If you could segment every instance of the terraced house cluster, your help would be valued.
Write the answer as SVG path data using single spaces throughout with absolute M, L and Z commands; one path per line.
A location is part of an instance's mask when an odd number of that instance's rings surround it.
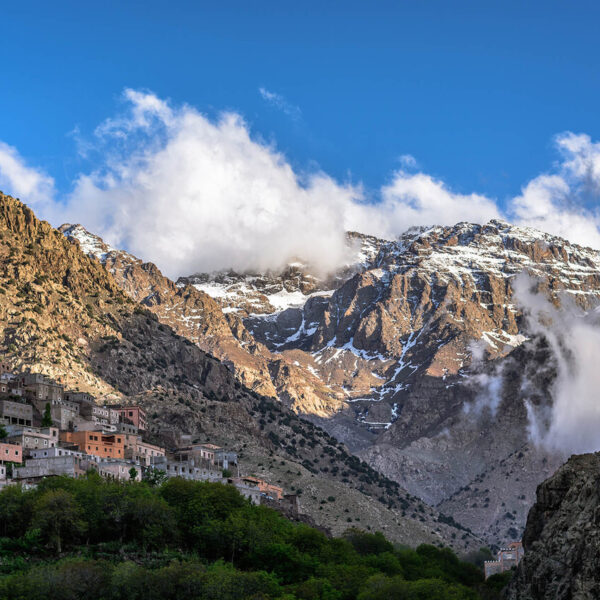
M 296 495 L 286 495 L 282 488 L 250 475 L 241 475 L 237 453 L 213 444 L 193 442 L 189 436 L 181 436 L 182 445 L 168 449 L 146 439 L 148 423 L 146 414 L 142 406 L 99 404 L 90 393 L 66 390 L 62 384 L 40 373 L 13 373 L 6 361 L 0 361 L 0 487 L 18 483 L 31 488 L 44 478 L 54 476 L 81 477 L 92 469 L 104 477 L 120 480 L 135 480 L 177 477 L 199 481 L 213 481 L 231 484 L 254 503 L 279 504 L 281 509 L 297 511 Z

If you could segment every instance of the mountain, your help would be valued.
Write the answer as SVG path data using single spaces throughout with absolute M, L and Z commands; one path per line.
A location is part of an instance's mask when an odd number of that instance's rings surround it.
M 280 402 L 244 387 L 230 367 L 185 338 L 150 310 L 148 293 L 139 296 L 149 307 L 134 300 L 134 276 L 141 276 L 168 318 L 168 307 L 182 304 L 200 311 L 204 299 L 210 312 L 216 305 L 208 298 L 189 290 L 189 295 L 167 281 L 152 265 L 122 265 L 122 272 L 128 275 L 117 280 L 105 266 L 82 251 L 78 242 L 69 241 L 62 233 L 36 218 L 32 210 L 17 200 L 0 193 L 0 351 L 13 369 L 43 372 L 70 387 L 90 392 L 106 401 L 141 402 L 149 414 L 151 439 L 173 448 L 183 433 L 197 440 L 220 444 L 238 451 L 244 469 L 300 494 L 300 506 L 318 525 L 339 534 L 352 524 L 385 532 L 393 540 L 414 545 L 420 541 L 468 548 L 481 543 L 476 537 L 365 464 L 323 430 L 302 419 Z M 207 318 L 207 333 L 214 332 L 222 316 L 217 307 L 214 322 Z M 192 331 L 204 331 L 202 324 L 193 326 Z M 125 291 L 125 280 L 131 281 L 133 287 Z
M 600 502 L 600 491 L 598 487 L 598 474 L 600 470 L 600 453 L 574 456 L 550 478 L 542 483 L 537 490 L 537 499 L 529 514 L 523 540 L 525 555 L 507 591 L 506 597 L 510 600 L 564 600 L 574 598 L 585 600 L 593 600 L 600 597 L 600 578 L 598 567 L 600 556 L 600 530 L 598 517 Z
M 557 306 L 566 297 L 586 310 L 597 305 L 600 295 L 600 253 L 535 230 L 495 220 L 483 225 L 460 223 L 452 227 L 413 228 L 394 241 L 349 232 L 348 241 L 355 259 L 327 278 L 310 272 L 310 267 L 296 259 L 280 273 L 212 273 L 180 278 L 176 284 L 165 279 L 155 266 L 105 246 L 101 240 L 77 226 L 63 226 L 64 232 L 106 265 L 123 289 L 186 337 L 224 361 L 241 382 L 255 386 L 323 429 L 376 469 L 418 497 L 469 527 L 492 545 L 520 538 L 537 484 L 554 472 L 566 456 L 541 449 L 530 442 L 528 406 L 549 406 L 556 373 L 555 359 L 545 340 L 531 332 L 514 297 L 514 278 L 523 271 L 536 279 L 538 292 Z M 181 298 L 201 298 L 204 311 L 191 312 Z
M 350 233 L 349 240 L 358 245 L 356 261 L 326 281 L 310 280 L 302 265 L 295 264 L 282 274 L 262 278 L 254 274 L 203 274 L 181 279 L 179 285 L 192 284 L 213 296 L 223 309 L 240 315 L 246 330 L 269 350 L 315 375 L 341 405 L 329 414 L 319 414 L 297 399 L 289 405 L 346 444 L 368 463 L 416 495 L 461 520 L 492 544 L 519 538 L 537 484 L 559 466 L 565 457 L 538 449 L 529 442 L 527 403 L 548 404 L 556 372 L 551 351 L 529 329 L 514 298 L 514 277 L 524 271 L 537 280 L 538 292 L 557 305 L 565 296 L 586 310 L 597 305 L 600 295 L 600 253 L 545 233 L 495 220 L 483 225 L 460 223 L 453 227 L 413 228 L 393 242 Z M 267 299 L 284 296 L 294 299 L 285 305 Z

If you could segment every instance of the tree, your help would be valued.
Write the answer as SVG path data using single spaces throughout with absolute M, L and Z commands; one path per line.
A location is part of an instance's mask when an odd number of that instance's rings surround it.
M 158 469 L 154 467 L 150 467 L 144 471 L 144 479 L 149 485 L 154 486 L 160 486 L 167 478 L 166 471 Z
M 8 435 L 8 434 L 4 425 L 5 424 L 0 423 L 0 440 L 1 440 L 5 439 Z
M 129 476 L 131 481 L 135 481 L 137 477 L 138 473 L 134 466 L 129 469 Z
M 61 489 L 46 491 L 35 504 L 32 524 L 34 529 L 39 529 L 44 537 L 56 550 L 59 555 L 62 551 L 63 542 L 66 537 L 76 538 L 85 531 L 85 522 L 81 519 L 82 511 L 71 492 Z
M 44 412 L 41 424 L 43 428 L 44 427 L 51 427 L 53 424 L 53 422 L 51 414 L 51 407 L 50 403 L 46 403 Z

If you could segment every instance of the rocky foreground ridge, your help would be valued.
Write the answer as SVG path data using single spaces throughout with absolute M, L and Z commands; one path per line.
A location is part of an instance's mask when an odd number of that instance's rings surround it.
M 529 514 L 523 540 L 525 555 L 506 594 L 507 600 L 594 600 L 600 597 L 600 488 L 598 484 L 600 469 L 600 453 L 574 456 L 550 478 L 538 487 L 535 503 Z
M 411 229 L 394 242 L 353 233 L 348 238 L 356 259 L 325 279 L 311 274 L 308 266 L 296 260 L 280 273 L 261 274 L 211 273 L 182 278 L 175 284 L 163 277 L 155 266 L 107 247 L 79 226 L 63 226 L 64 232 L 104 263 L 124 290 L 192 342 L 224 361 L 243 384 L 279 400 L 323 428 L 375 468 L 414 494 L 464 523 L 493 545 L 519 538 L 538 483 L 553 472 L 565 458 L 530 445 L 527 406 L 549 406 L 556 369 L 550 349 L 529 331 L 514 293 L 514 278 L 525 271 L 537 281 L 538 292 L 557 305 L 568 299 L 587 311 L 600 301 L 600 253 L 532 229 L 514 227 L 499 220 L 483 225 L 461 223 L 455 226 Z
M 413 544 L 423 542 L 454 544 L 457 549 L 475 546 L 481 542 L 465 530 L 452 525 L 450 520 L 350 454 L 346 447 L 275 400 L 246 388 L 225 364 L 184 337 L 133 298 L 101 263 L 85 254 L 80 247 L 44 221 L 39 221 L 29 208 L 16 199 L 0 194 L 0 351 L 12 370 L 42 372 L 73 389 L 89 392 L 105 402 L 138 402 L 145 406 L 150 422 L 150 440 L 172 447 L 181 433 L 189 433 L 197 441 L 208 441 L 234 449 L 252 472 L 299 494 L 301 507 L 319 525 L 339 534 L 352 524 L 385 532 L 392 540 Z

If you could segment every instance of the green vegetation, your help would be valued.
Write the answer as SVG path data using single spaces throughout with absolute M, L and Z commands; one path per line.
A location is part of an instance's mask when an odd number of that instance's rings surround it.
M 289 521 L 271 509 L 250 504 L 233 486 L 194 482 L 176 478 L 161 483 L 105 481 L 93 473 L 82 479 L 48 478 L 35 489 L 26 491 L 15 485 L 0 491 L 0 600 L 34 599 L 139 600 L 195 599 L 230 600 L 396 600 L 470 600 L 499 598 L 499 590 L 505 581 L 495 581 L 492 587 L 484 584 L 481 569 L 459 560 L 450 550 L 423 545 L 415 550 L 395 547 L 381 534 L 351 529 L 341 538 L 329 538 L 315 528 Z
M 46 403 L 44 412 L 41 423 L 42 427 L 51 427 L 53 424 L 53 422 L 51 414 L 51 407 L 50 403 Z

